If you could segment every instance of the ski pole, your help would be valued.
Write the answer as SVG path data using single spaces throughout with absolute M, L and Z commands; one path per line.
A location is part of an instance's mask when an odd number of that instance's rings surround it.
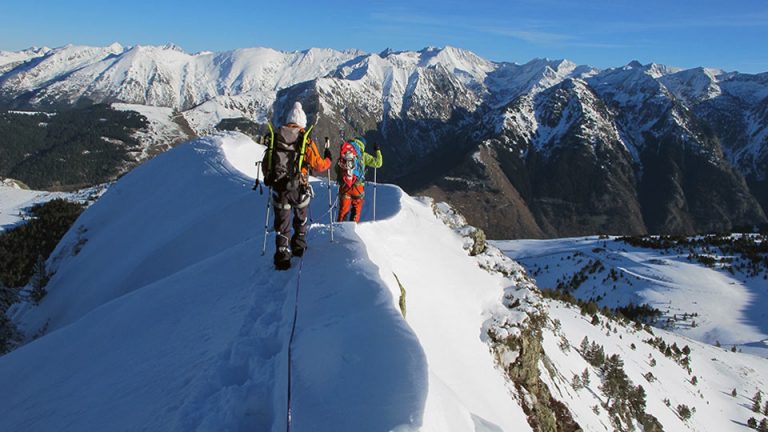
M 375 223 L 376 219 L 376 206 L 377 186 L 377 167 L 374 167 L 374 181 L 373 212 L 373 220 Z
M 329 165 L 328 172 L 328 188 L 329 210 L 330 237 L 331 242 L 335 241 L 334 240 L 333 231 L 333 206 L 332 201 L 331 178 L 331 169 Z M 329 143 L 329 137 L 325 137 L 325 149 L 329 149 L 330 144 Z
M 266 201 L 266 214 L 265 218 L 264 237 L 263 243 L 262 256 L 265 255 L 266 251 L 267 238 L 268 234 L 269 220 L 270 206 L 272 198 L 272 191 L 270 186 L 269 191 L 268 198 Z

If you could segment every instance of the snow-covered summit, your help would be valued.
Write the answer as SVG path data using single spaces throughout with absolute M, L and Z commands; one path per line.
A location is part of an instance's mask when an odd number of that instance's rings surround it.
M 356 50 L 340 51 L 325 49 L 312 49 L 300 52 L 281 52 L 266 48 L 241 49 L 219 53 L 188 54 L 176 45 L 156 46 L 135 46 L 126 48 L 118 44 L 103 48 L 69 45 L 44 54 L 38 63 L 22 70 L 12 70 L 0 77 L 0 89 L 7 93 L 31 92 L 36 94 L 34 101 L 38 103 L 53 99 L 73 103 L 84 96 L 96 101 L 121 102 L 187 109 L 219 96 L 255 92 L 274 92 L 282 88 L 326 74 L 338 65 L 359 55 Z
M 715 98 L 722 94 L 722 90 L 720 86 L 720 78 L 724 73 L 723 71 L 710 68 L 695 68 L 665 75 L 661 78 L 661 82 L 670 90 L 675 97 L 688 103 L 696 103 Z
M 47 54 L 50 50 L 50 48 L 44 47 L 32 47 L 25 50 L 15 52 L 11 51 L 0 51 L 0 74 L 7 72 L 17 66 L 35 58 L 41 57 Z

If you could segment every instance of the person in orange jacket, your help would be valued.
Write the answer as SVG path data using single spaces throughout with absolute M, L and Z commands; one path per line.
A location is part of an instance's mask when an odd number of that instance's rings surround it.
M 349 214 L 349 219 L 359 223 L 365 192 L 365 170 L 369 167 L 378 168 L 383 165 L 383 158 L 378 144 L 374 143 L 373 148 L 375 156 L 365 153 L 366 140 L 360 136 L 342 145 L 341 154 L 337 167 L 337 180 L 339 184 L 339 194 L 340 206 L 337 221 L 342 223 Z
M 296 102 L 285 118 L 284 125 L 273 132 L 271 148 L 276 149 L 266 152 L 262 164 L 265 179 L 264 183 L 272 188 L 273 195 L 275 240 L 276 248 L 274 263 L 276 269 L 283 270 L 290 268 L 290 260 L 292 256 L 302 257 L 307 247 L 306 237 L 308 208 L 312 195 L 308 179 L 308 171 L 310 167 L 317 172 L 322 172 L 329 168 L 332 162 L 330 149 L 326 149 L 322 158 L 316 144 L 307 134 L 306 127 L 307 119 L 300 102 Z M 291 176 L 290 171 L 295 172 L 295 164 L 300 164 L 300 173 Z M 296 155 L 303 145 L 305 149 L 302 159 Z M 293 218 L 291 223 L 291 210 L 293 210 Z M 293 225 L 293 235 L 289 236 Z M 298 162 L 290 158 L 297 158 Z

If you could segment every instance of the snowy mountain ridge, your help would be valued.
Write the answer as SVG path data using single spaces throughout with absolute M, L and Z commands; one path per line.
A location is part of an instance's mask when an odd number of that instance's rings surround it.
M 251 131 L 265 130 L 264 122 L 281 123 L 283 114 L 295 100 L 302 101 L 318 136 L 360 135 L 387 148 L 388 161 L 379 174 L 411 191 L 427 193 L 458 205 L 469 219 L 498 238 L 584 235 L 600 232 L 623 234 L 656 232 L 690 234 L 768 223 L 768 74 L 743 74 L 707 68 L 681 69 L 654 63 L 643 65 L 636 61 L 603 70 L 563 60 L 535 59 L 524 64 L 488 61 L 467 50 L 451 47 L 370 53 L 313 48 L 302 52 L 282 52 L 266 48 L 248 48 L 219 53 L 186 54 L 177 47 L 111 45 L 102 48 L 69 46 L 42 52 L 0 75 L 0 105 L 19 110 L 91 102 L 166 108 L 169 114 L 165 120 L 155 117 L 155 129 L 167 130 L 164 136 L 146 134 L 147 148 L 167 149 L 182 136 L 208 135 L 228 119 L 249 122 Z M 511 202 L 526 209 L 503 226 L 491 226 L 482 215 L 506 212 Z M 483 164 L 471 157 L 483 148 L 488 150 Z M 707 184 L 717 184 L 718 193 L 707 193 Z M 503 200 L 486 198 L 503 189 Z M 598 183 L 597 191 L 580 183 Z M 475 212 L 469 202 L 483 202 Z
M 396 187 L 378 184 L 377 221 L 366 204 L 362 224 L 335 224 L 336 242 L 329 242 L 324 183 L 313 179 L 317 196 L 312 202 L 308 253 L 287 272 L 273 271 L 270 254 L 260 255 L 266 197 L 250 189 L 263 148 L 241 133 L 212 135 L 171 149 L 125 175 L 80 217 L 47 262 L 55 272 L 41 305 L 17 304 L 10 313 L 28 336 L 40 336 L 0 359 L 0 378 L 15 391 L 0 393 L 0 429 L 38 431 L 56 429 L 274 431 L 286 429 L 288 367 L 291 371 L 291 431 L 407 431 L 440 432 L 537 430 L 552 424 L 577 426 L 586 431 L 615 430 L 616 395 L 603 390 L 607 372 L 581 347 L 585 336 L 608 355 L 619 354 L 628 381 L 644 388 L 643 406 L 619 420 L 626 429 L 657 421 L 665 430 L 738 431 L 752 414 L 748 398 L 768 384 L 768 360 L 747 354 L 729 353 L 662 330 L 641 329 L 600 316 L 597 323 L 563 303 L 542 300 L 534 283 L 521 268 L 492 247 L 474 257 L 467 254 L 471 228 L 446 205 L 411 198 Z M 690 371 L 646 341 L 655 337 L 690 351 Z M 298 317 L 290 365 L 287 357 L 294 310 Z M 587 382 L 572 380 L 586 371 Z
M 326 49 L 311 49 L 303 52 L 285 53 L 266 48 L 241 49 L 222 53 L 201 53 L 190 55 L 175 46 L 144 46 L 124 47 L 118 43 L 105 48 L 70 45 L 48 51 L 42 59 L 35 59 L 35 64 L 18 67 L 0 78 L 0 93 L 36 93 L 30 102 L 36 104 L 48 101 L 75 103 L 79 98 L 89 98 L 95 101 L 118 102 L 167 107 L 185 110 L 217 97 L 251 92 L 268 94 L 277 90 L 327 73 L 338 65 L 357 56 L 359 52 L 352 50 L 343 52 Z

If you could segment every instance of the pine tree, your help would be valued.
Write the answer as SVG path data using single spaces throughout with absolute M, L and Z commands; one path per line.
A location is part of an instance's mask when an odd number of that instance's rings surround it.
M 644 389 L 640 384 L 630 392 L 629 397 L 629 402 L 631 406 L 636 417 L 640 417 L 645 411 L 646 403 L 646 393 Z
M 736 397 L 737 395 L 737 390 L 734 388 L 731 393 L 732 397 Z
M 754 417 L 750 417 L 747 422 L 747 426 L 752 429 L 756 429 L 758 424 L 756 419 Z
M 762 394 L 759 390 L 755 395 L 752 400 L 753 400 L 752 411 L 758 413 L 762 412 L 761 411 L 762 398 Z
M 587 336 L 586 337 L 585 335 L 580 344 L 580 351 L 583 357 L 588 351 L 589 347 L 589 340 Z
M 45 288 L 50 278 L 50 275 L 46 268 L 45 259 L 39 254 L 33 268 L 32 284 L 32 290 L 30 294 L 31 298 L 36 304 L 40 302 L 47 293 Z
M 768 419 L 764 418 L 763 418 L 759 424 L 757 428 L 757 431 L 762 432 L 768 432 Z
M 768 416 L 768 400 L 766 400 L 763 410 L 763 414 L 767 416 Z
M 604 380 L 600 388 L 607 397 L 606 405 L 608 405 L 611 399 L 617 399 L 622 398 L 628 394 L 629 385 L 629 381 L 627 376 L 623 369 L 623 361 L 616 353 L 606 359 L 602 368 Z
M 574 390 L 579 390 L 583 388 L 584 386 L 580 376 L 579 375 L 574 373 L 572 379 L 571 385 Z
M 590 383 L 590 374 L 588 368 L 585 368 L 581 375 L 581 379 L 584 386 L 588 387 Z M 766 407 L 768 410 L 768 403 L 767 401 Z
M 593 341 L 590 346 L 584 358 L 593 366 L 597 367 L 601 367 L 605 361 L 605 357 L 604 348 L 600 345 Z
M 677 412 L 680 417 L 684 420 L 688 420 L 692 416 L 692 412 L 690 408 L 686 405 L 685 404 L 681 404 L 677 406 Z

